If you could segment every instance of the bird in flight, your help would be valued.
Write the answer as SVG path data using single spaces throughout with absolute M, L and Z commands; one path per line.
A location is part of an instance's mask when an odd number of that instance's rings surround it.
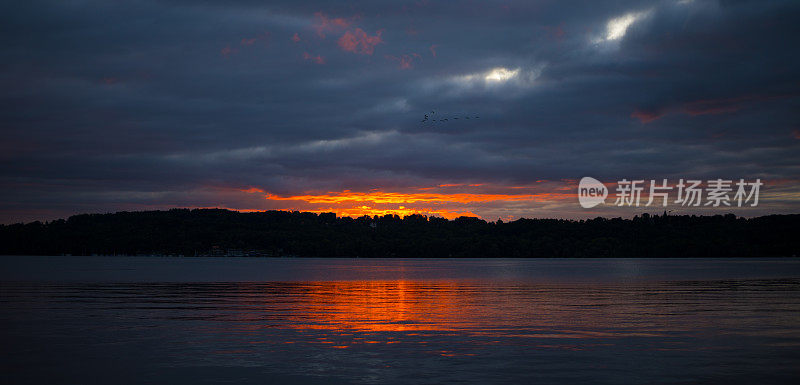
M 445 122 L 451 120 L 458 120 L 461 118 L 459 117 L 454 117 L 435 119 L 431 119 L 432 115 L 436 114 L 435 110 L 431 110 L 429 114 L 424 114 L 424 116 L 422 120 L 421 119 L 421 123 L 424 123 L 429 121 L 434 122 Z M 481 117 L 477 116 L 472 116 L 474 117 L 466 116 L 465 116 L 460 117 L 467 120 L 472 119 L 478 119 Z

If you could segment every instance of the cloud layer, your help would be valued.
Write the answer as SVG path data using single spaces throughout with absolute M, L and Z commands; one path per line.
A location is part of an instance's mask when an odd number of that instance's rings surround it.
M 209 1 L 92 2 L 35 1 L 12 5 L 0 14 L 0 90 L 3 139 L 0 144 L 0 223 L 53 218 L 77 213 L 174 207 L 220 207 L 255 210 L 272 209 L 331 210 L 348 215 L 419 212 L 443 216 L 478 215 L 486 218 L 623 216 L 642 211 L 607 207 L 583 211 L 575 200 L 575 181 L 587 175 L 609 182 L 622 179 L 759 178 L 767 181 L 759 208 L 732 210 L 746 216 L 800 209 L 800 62 L 794 43 L 800 35 L 800 5 L 795 1 L 619 1 L 614 3 L 542 1 L 424 1 L 302 2 Z

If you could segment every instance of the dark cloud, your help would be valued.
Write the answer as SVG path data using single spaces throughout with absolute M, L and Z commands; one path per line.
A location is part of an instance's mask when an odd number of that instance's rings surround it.
M 789 182 L 762 212 L 796 212 L 800 206 L 800 139 L 800 62 L 794 43 L 800 35 L 800 5 L 795 1 L 525 1 L 384 1 L 340 2 L 180 1 L 94 2 L 32 1 L 5 5 L 0 20 L 0 119 L 3 139 L 0 143 L 0 222 L 57 217 L 77 212 L 176 206 L 250 208 L 289 208 L 262 196 L 237 192 L 252 187 L 283 196 L 340 191 L 402 191 L 447 183 L 483 183 L 501 187 L 528 186 L 539 180 L 562 181 L 589 175 L 612 182 L 623 178 L 757 178 Z M 484 216 L 583 215 L 574 203 L 547 206 L 520 202 L 457 206 Z M 448 122 L 419 121 L 432 110 Z

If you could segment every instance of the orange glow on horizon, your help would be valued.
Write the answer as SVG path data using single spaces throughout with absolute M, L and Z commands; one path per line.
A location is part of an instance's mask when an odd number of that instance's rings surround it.
M 498 219 L 509 221 L 524 217 L 557 217 L 559 209 L 568 210 L 577 208 L 577 197 L 578 179 L 561 179 L 557 180 L 538 180 L 528 185 L 507 185 L 487 183 L 446 183 L 417 186 L 399 187 L 393 190 L 375 188 L 363 191 L 344 189 L 337 191 L 304 191 L 298 194 L 277 194 L 253 185 L 236 187 L 216 186 L 208 188 L 219 204 L 215 206 L 180 206 L 187 208 L 218 208 L 243 212 L 290 211 L 317 213 L 333 213 L 340 217 L 370 217 L 392 215 L 403 217 L 414 215 L 452 219 L 460 217 L 475 217 L 490 221 Z M 770 195 L 762 200 L 785 200 L 796 201 L 799 195 L 790 188 L 798 182 L 793 179 L 762 179 L 763 187 Z M 602 183 L 608 188 L 610 196 L 616 193 L 617 182 L 609 181 Z M 640 196 L 646 203 L 649 195 L 645 188 Z M 601 215 L 597 212 L 585 210 L 586 215 Z M 610 206 L 614 201 L 612 196 L 606 203 Z M 659 210 L 661 201 L 657 200 Z
M 464 216 L 469 217 L 481 217 L 469 211 L 461 211 L 437 210 L 428 208 L 418 209 L 411 209 L 402 207 L 397 209 L 379 209 L 365 206 L 354 208 L 333 208 L 318 210 L 303 210 L 316 213 L 327 213 L 332 212 L 339 216 L 346 216 L 355 218 L 365 216 L 371 216 L 397 215 L 400 217 L 404 217 L 416 214 L 428 216 L 437 216 L 449 219 L 453 219 Z
M 321 213 L 332 212 L 340 216 L 350 217 L 396 215 L 403 217 L 415 214 L 430 216 L 437 216 L 452 219 L 462 216 L 479 217 L 470 206 L 477 204 L 484 204 L 544 201 L 554 201 L 575 198 L 575 194 L 556 188 L 554 192 L 543 193 L 534 190 L 533 186 L 493 186 L 482 183 L 470 184 L 441 184 L 436 186 L 411 188 L 406 191 L 387 191 L 375 189 L 364 192 L 356 192 L 349 190 L 334 191 L 293 195 L 279 195 L 254 187 L 237 190 L 245 193 L 263 195 L 264 199 L 270 202 L 296 202 L 290 207 L 281 209 Z
M 363 192 L 350 192 L 346 190 L 342 192 L 311 195 L 300 195 L 283 197 L 265 192 L 265 199 L 281 201 L 298 200 L 310 203 L 318 203 L 335 204 L 347 202 L 367 202 L 391 204 L 402 204 L 424 202 L 468 203 L 498 201 L 517 201 L 534 200 L 544 194 L 531 194 L 521 195 L 481 193 L 413 193 L 383 192 L 379 191 L 362 193 Z

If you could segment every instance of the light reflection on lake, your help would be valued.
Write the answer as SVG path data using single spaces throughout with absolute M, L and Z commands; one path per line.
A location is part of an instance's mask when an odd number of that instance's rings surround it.
M 6 259 L 1 276 L 3 369 L 10 383 L 431 383 L 785 383 L 800 378 L 800 266 L 792 260 L 623 260 L 635 269 L 620 274 L 619 262 L 598 260 L 331 260 L 210 260 L 192 261 L 125 259 L 101 261 L 101 272 L 91 268 L 97 260 L 78 259 L 70 268 L 63 258 L 59 263 L 74 271 L 61 277 L 54 271 L 41 273 L 40 280 L 32 279 L 35 262 Z M 181 280 L 153 282 L 147 272 L 164 277 L 176 266 L 190 266 L 194 262 L 219 266 L 225 282 L 209 280 L 208 271 L 187 269 Z M 243 263 L 242 280 L 233 280 L 230 264 Z M 260 274 L 287 278 L 262 281 L 246 279 Z M 75 273 L 76 265 L 90 268 L 91 273 Z M 274 270 L 259 273 L 253 266 Z

